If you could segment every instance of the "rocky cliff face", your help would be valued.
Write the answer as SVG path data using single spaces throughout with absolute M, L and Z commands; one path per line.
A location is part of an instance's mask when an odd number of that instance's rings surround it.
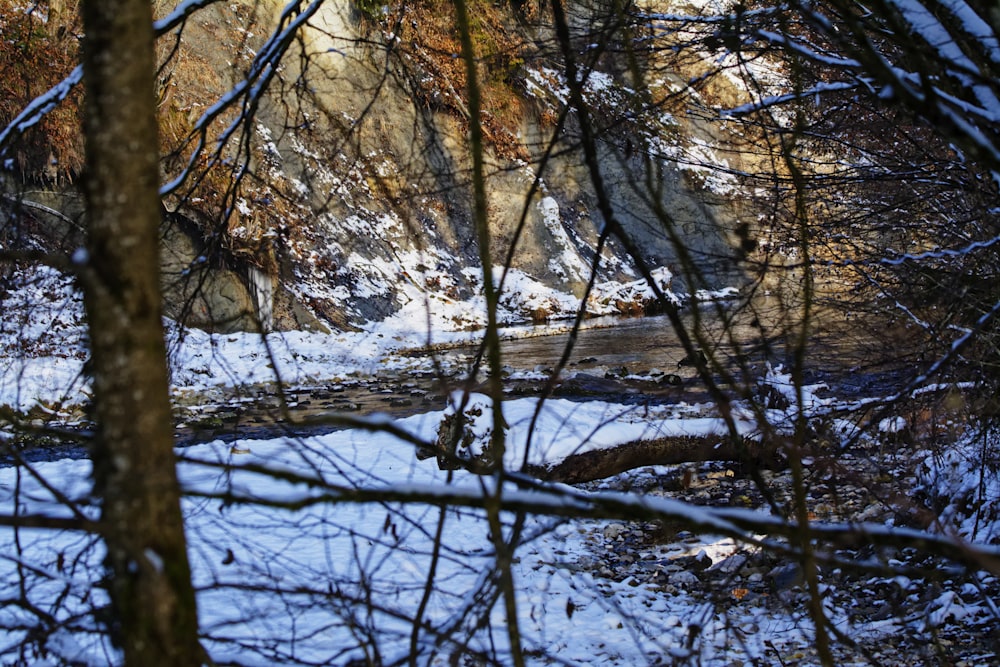
M 305 19 L 277 1 L 246 0 L 202 9 L 187 20 L 177 43 L 165 37 L 161 78 L 166 182 L 175 184 L 165 199 L 164 264 L 169 313 L 196 325 L 219 329 L 256 327 L 247 311 L 266 313 L 266 325 L 280 329 L 358 326 L 409 306 L 471 297 L 482 280 L 471 210 L 469 123 L 464 78 L 448 8 L 432 3 L 396 9 L 350 0 L 329 0 Z M 489 216 L 495 267 L 510 265 L 518 277 L 564 294 L 581 295 L 596 264 L 599 282 L 636 280 L 635 263 L 617 239 L 611 239 L 596 262 L 595 249 L 605 222 L 579 144 L 580 116 L 566 113 L 566 81 L 550 28 L 527 4 L 516 10 L 482 4 L 475 29 L 482 52 Z M 596 130 L 601 178 L 616 216 L 649 267 L 667 267 L 677 291 L 737 285 L 743 278 L 733 251 L 737 226 L 752 216 L 744 191 L 726 168 L 740 169 L 735 157 L 723 153 L 733 140 L 720 125 L 691 119 L 690 105 L 705 103 L 680 92 L 693 71 L 662 71 L 655 54 L 645 56 L 650 94 L 636 92 L 622 58 L 611 49 L 590 59 L 586 48 L 607 11 L 582 4 L 574 7 L 590 122 Z M 508 299 L 510 316 L 539 319 L 558 314 L 560 306 Z M 286 39 L 290 45 L 280 61 L 269 56 Z M 219 98 L 234 102 L 217 113 Z M 701 94 L 734 94 L 717 88 Z

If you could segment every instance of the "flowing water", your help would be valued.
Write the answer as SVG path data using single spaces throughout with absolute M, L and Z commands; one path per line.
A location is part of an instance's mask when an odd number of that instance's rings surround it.
M 549 386 L 548 379 L 571 339 L 567 325 L 511 328 L 503 330 L 502 354 L 506 389 L 511 396 L 537 395 L 545 390 L 569 399 L 656 403 L 702 402 L 710 399 L 693 366 L 683 361 L 687 355 L 667 316 L 587 320 L 577 335 L 559 382 Z M 189 407 L 178 412 L 177 443 L 186 444 L 219 438 L 228 441 L 240 438 L 329 431 L 335 428 L 326 417 L 335 414 L 365 415 L 377 412 L 400 416 L 444 408 L 447 393 L 456 386 L 475 387 L 484 380 L 482 372 L 473 380 L 466 379 L 478 349 L 469 345 L 443 350 L 411 352 L 413 356 L 435 357 L 446 373 L 387 371 L 379 376 L 319 386 L 286 389 L 280 396 L 274 387 L 245 388 L 209 404 Z M 681 316 L 687 331 L 696 332 L 697 347 L 716 363 L 715 378 L 722 382 L 721 370 L 742 386 L 752 386 L 765 374 L 767 366 L 789 365 L 796 333 L 794 323 L 766 299 L 752 305 L 708 306 L 699 311 L 685 310 Z M 827 316 L 822 329 L 812 332 L 806 349 L 804 382 L 829 384 L 832 392 L 844 398 L 889 394 L 904 379 L 901 369 L 870 366 L 867 360 L 885 358 L 885 349 L 871 350 L 873 338 L 857 336 L 857 323 Z M 38 453 L 45 458 L 84 454 L 81 447 L 72 447 Z M 311 426 L 288 429 L 289 416 L 293 422 L 311 422 Z M 266 288 L 260 294 L 262 305 L 269 303 Z M 266 322 L 268 311 L 264 306 L 260 318 Z
M 753 303 L 726 306 L 709 305 L 696 312 L 689 310 L 681 311 L 681 321 L 696 349 L 701 350 L 721 368 L 734 373 L 739 367 L 762 375 L 766 365 L 790 367 L 796 352 L 800 324 L 775 302 L 763 298 Z M 686 360 L 688 354 L 666 315 L 626 319 L 604 319 L 587 322 L 578 335 L 568 359 L 568 368 L 605 367 L 637 374 L 648 374 L 650 370 L 691 375 L 694 371 Z M 822 327 L 812 327 L 804 351 L 807 373 L 815 380 L 860 370 L 874 354 L 850 331 L 859 332 L 857 324 L 846 321 L 843 316 L 823 312 Z M 553 366 L 563 353 L 570 338 L 567 332 L 543 336 L 512 336 L 502 343 L 503 362 L 516 370 L 530 369 L 538 365 Z
M 569 343 L 568 325 L 511 328 L 503 330 L 502 353 L 506 391 L 512 396 L 536 395 L 546 390 L 569 399 L 652 403 L 705 402 L 710 398 L 666 316 L 589 320 L 578 333 L 557 384 L 547 382 Z M 482 370 L 472 381 L 467 378 L 478 348 L 468 345 L 433 351 L 415 350 L 411 356 L 435 358 L 445 373 L 388 371 L 378 376 L 322 386 L 286 389 L 283 406 L 273 388 L 189 412 L 177 434 L 181 442 L 271 435 L 283 432 L 286 418 L 315 423 L 296 432 L 332 431 L 324 418 L 334 413 L 363 415 L 377 412 L 397 416 L 444 408 L 447 394 L 454 387 L 478 388 L 486 380 Z M 708 306 L 699 311 L 684 310 L 682 321 L 712 364 L 714 379 L 730 391 L 753 386 L 767 373 L 767 367 L 791 366 L 798 331 L 795 322 L 774 304 L 763 299 L 751 305 Z M 899 368 L 869 366 L 868 359 L 879 358 L 857 335 L 858 324 L 827 314 L 823 328 L 812 332 L 804 352 L 805 383 L 826 383 L 837 396 L 856 397 L 889 394 L 902 381 Z

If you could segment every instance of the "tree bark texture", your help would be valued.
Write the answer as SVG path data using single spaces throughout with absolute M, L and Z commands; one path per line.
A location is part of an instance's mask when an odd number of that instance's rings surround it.
M 83 57 L 86 98 L 84 129 L 87 152 L 84 188 L 88 209 L 88 256 L 80 271 L 90 329 L 94 399 L 98 430 L 93 453 L 95 491 L 102 501 L 102 522 L 107 548 L 106 564 L 113 615 L 111 634 L 123 651 L 126 665 L 201 665 L 195 598 L 191 583 L 176 474 L 159 282 L 158 235 L 159 222 L 158 143 L 154 96 L 154 48 L 151 7 L 149 0 L 84 0 L 82 7 L 85 35 Z

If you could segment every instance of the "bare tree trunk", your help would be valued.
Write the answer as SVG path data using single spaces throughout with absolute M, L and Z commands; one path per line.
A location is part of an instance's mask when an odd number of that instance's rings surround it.
M 151 9 L 148 0 L 86 0 L 82 6 L 86 38 L 83 57 L 86 89 L 85 135 L 87 146 L 85 189 L 89 217 L 88 260 L 81 271 L 90 330 L 96 418 L 99 424 L 93 456 L 96 493 L 101 496 L 109 575 L 109 588 L 115 620 L 111 635 L 121 644 L 127 665 L 201 665 L 195 599 L 191 584 L 176 475 L 159 286 L 157 240 L 159 223 L 158 144 L 153 85 L 153 39 Z

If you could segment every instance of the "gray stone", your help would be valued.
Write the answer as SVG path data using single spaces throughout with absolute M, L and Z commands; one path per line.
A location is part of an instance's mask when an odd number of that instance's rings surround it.
M 767 578 L 774 591 L 785 591 L 800 585 L 803 581 L 802 568 L 798 563 L 787 563 L 775 567 L 767 574 Z
M 605 526 L 603 530 L 604 537 L 609 540 L 616 540 L 626 531 L 626 527 L 620 523 L 612 523 Z

